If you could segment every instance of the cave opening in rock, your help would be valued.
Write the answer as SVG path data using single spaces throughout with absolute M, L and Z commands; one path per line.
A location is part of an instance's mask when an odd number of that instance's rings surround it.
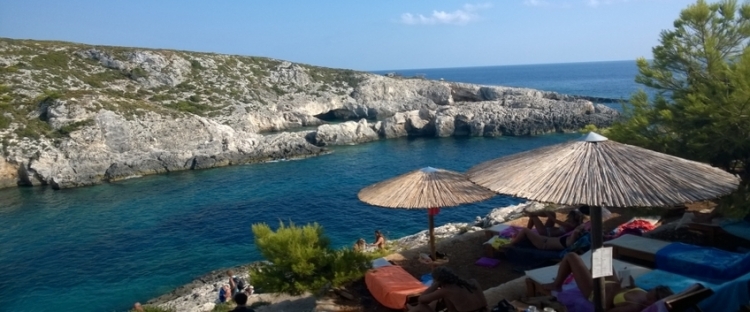
M 362 119 L 363 117 L 358 116 L 347 110 L 341 109 L 336 109 L 323 113 L 313 116 L 325 122 L 334 123 L 350 121 L 356 121 Z M 366 118 L 369 120 L 371 118 Z

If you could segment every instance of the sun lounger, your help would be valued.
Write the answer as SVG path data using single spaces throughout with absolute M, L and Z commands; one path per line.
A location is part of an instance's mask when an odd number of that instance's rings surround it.
M 404 309 L 406 304 L 410 297 L 419 296 L 427 287 L 401 267 L 392 265 L 370 270 L 365 274 L 365 282 L 369 291 L 377 301 L 388 308 L 400 310 Z
M 655 257 L 657 252 L 671 243 L 669 242 L 644 237 L 635 235 L 626 234 L 618 238 L 604 242 L 604 245 L 613 247 L 613 258 L 629 257 L 651 263 L 655 263 L 656 259 Z
M 699 303 L 713 295 L 714 293 L 711 289 L 707 288 L 700 284 L 696 284 L 684 291 L 671 296 L 664 299 L 664 304 L 670 312 L 688 311 L 690 308 L 697 312 L 702 311 L 699 305 Z
M 553 282 L 557 274 L 559 265 L 555 265 L 546 267 L 527 271 L 525 271 L 526 277 L 527 296 L 534 296 L 538 294 L 545 295 L 551 295 L 548 291 L 543 290 L 541 285 Z M 631 275 L 635 279 L 651 271 L 651 269 L 643 267 L 616 259 L 613 259 L 613 269 L 617 272 L 628 270 Z M 589 251 L 580 256 L 587 267 L 591 268 L 591 252 Z
M 732 249 L 738 246 L 750 247 L 750 222 L 743 220 L 735 220 L 731 221 L 726 221 L 719 224 L 697 223 L 689 223 L 688 228 L 695 231 L 698 231 L 706 235 L 710 244 L 723 249 Z
M 642 288 L 647 289 L 660 285 L 664 285 L 669 287 L 676 292 L 684 292 L 696 283 L 701 284 L 712 291 L 713 295 L 708 296 L 697 305 L 703 310 L 708 311 L 735 311 L 742 305 L 750 302 L 750 273 L 746 274 L 735 279 L 717 284 L 696 279 L 657 269 L 641 276 L 635 279 L 636 285 Z
M 720 283 L 724 281 L 731 280 L 750 272 L 750 254 L 732 252 L 716 248 L 699 246 L 681 243 L 672 243 L 667 246 L 659 250 L 656 255 L 656 268 L 666 271 L 681 275 L 693 277 L 705 281 Z

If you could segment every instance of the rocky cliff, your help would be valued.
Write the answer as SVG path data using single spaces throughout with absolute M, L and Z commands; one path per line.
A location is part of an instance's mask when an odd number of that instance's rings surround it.
M 581 98 L 530 89 L 484 86 L 419 79 L 395 78 L 348 70 L 331 69 L 264 58 L 164 50 L 94 46 L 57 42 L 0 39 L 0 187 L 20 185 L 49 185 L 55 188 L 75 187 L 157 173 L 317 155 L 328 152 L 324 146 L 362 143 L 380 139 L 407 136 L 476 136 L 531 135 L 554 132 L 574 131 L 588 124 L 607 126 L 618 116 L 616 111 Z

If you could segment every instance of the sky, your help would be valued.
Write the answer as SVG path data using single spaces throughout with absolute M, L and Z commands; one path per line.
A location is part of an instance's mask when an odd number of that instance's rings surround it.
M 1 0 L 0 5 L 0 37 L 21 39 L 56 40 L 90 44 L 182 50 L 268 57 L 321 66 L 362 70 L 387 70 L 628 60 L 640 57 L 649 58 L 662 30 L 671 29 L 681 10 L 695 2 L 684 0 L 496 0 L 492 1 L 406 0 L 293 1 L 227 0 L 200 1 L 194 0 L 138 0 L 116 1 L 73 0 Z

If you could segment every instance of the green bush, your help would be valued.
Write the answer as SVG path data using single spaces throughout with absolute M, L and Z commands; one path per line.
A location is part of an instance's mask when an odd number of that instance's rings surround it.
M 57 68 L 68 69 L 68 64 L 69 58 L 66 52 L 60 51 L 53 51 L 45 54 L 39 55 L 31 59 L 31 65 L 36 69 L 46 69 Z
M 201 115 L 212 110 L 212 107 L 208 105 L 190 102 L 188 101 L 178 101 L 180 102 L 163 105 L 165 106 L 179 111 L 191 113 L 198 115 Z
M 79 130 L 84 127 L 95 124 L 93 123 L 95 122 L 91 119 L 87 119 L 85 120 L 79 121 L 66 125 L 62 127 L 58 130 L 58 133 L 63 136 L 68 136 L 73 132 Z
M 213 312 L 228 312 L 232 310 L 236 305 L 233 304 L 228 302 L 223 302 L 225 303 L 219 303 L 215 305 L 212 311 Z
M 271 90 L 275 92 L 278 96 L 282 96 L 286 94 L 287 92 L 282 89 L 277 85 L 273 85 L 271 88 Z
M 139 67 L 135 67 L 130 71 L 129 76 L 131 79 L 136 80 L 139 78 L 148 76 L 148 74 L 144 69 Z
M 268 292 L 276 292 L 297 295 L 307 292 L 317 293 L 328 285 L 336 287 L 357 279 L 361 278 L 370 265 L 370 256 L 348 248 L 337 250 L 331 249 L 329 239 L 324 235 L 323 228 L 316 223 L 298 227 L 291 222 L 286 226 L 282 221 L 275 233 L 266 223 L 255 224 L 251 227 L 255 237 L 255 244 L 263 256 L 268 262 L 262 263 L 250 269 L 250 273 L 253 283 L 256 287 Z
M 191 65 L 192 69 L 200 70 L 204 69 L 204 68 L 198 60 L 191 60 Z
M 105 87 L 104 83 L 108 82 L 112 82 L 117 80 L 127 78 L 122 72 L 114 70 L 105 70 L 105 71 L 98 73 L 87 75 L 81 78 L 84 83 L 88 84 L 93 87 L 97 88 L 101 88 Z

